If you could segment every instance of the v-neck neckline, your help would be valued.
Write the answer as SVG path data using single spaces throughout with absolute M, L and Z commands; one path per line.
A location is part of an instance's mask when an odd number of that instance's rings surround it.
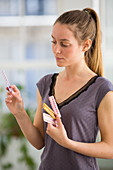
M 59 109 L 63 106 L 67 104 L 76 98 L 82 93 L 87 90 L 90 85 L 94 83 L 99 76 L 100 75 L 96 75 L 94 76 L 88 80 L 88 82 L 79 89 L 76 91 L 66 99 L 63 101 L 59 103 L 57 103 L 57 104 L 59 108 Z M 59 73 L 54 73 L 52 76 L 52 83 L 51 81 L 49 96 L 54 96 L 55 98 L 55 92 L 54 88 L 56 83 L 57 75 L 58 77 Z

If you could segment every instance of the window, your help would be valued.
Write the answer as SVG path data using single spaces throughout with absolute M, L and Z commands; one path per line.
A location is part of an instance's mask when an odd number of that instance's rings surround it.
M 36 84 L 43 75 L 54 72 L 57 70 L 55 63 L 54 57 L 52 53 L 51 44 L 51 28 L 56 18 L 57 10 L 57 0 L 5 0 L 0 0 L 0 70 L 5 70 L 10 83 L 18 85 L 20 84 L 24 87 L 25 101 L 26 105 L 32 107 L 36 107 L 37 103 L 36 96 L 37 89 L 36 88 Z M 1 74 L 1 81 L 0 86 L 6 86 Z M 34 104 L 29 105 L 29 102 Z
M 102 48 L 103 56 L 104 70 L 105 76 L 113 82 L 113 18 L 112 20 L 113 16 L 113 11 L 112 9 L 113 5 L 113 1 L 111 0 L 107 1 L 105 0 L 101 0 L 100 5 L 101 8 L 100 9 L 101 18 L 102 32 Z

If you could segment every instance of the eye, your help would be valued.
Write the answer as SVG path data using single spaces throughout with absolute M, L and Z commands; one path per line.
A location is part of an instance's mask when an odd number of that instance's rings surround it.
M 57 42 L 53 40 L 52 42 L 51 40 L 52 44 L 57 44 Z
M 60 43 L 62 47 L 69 47 L 70 45 L 71 44 L 64 42 L 62 42 Z

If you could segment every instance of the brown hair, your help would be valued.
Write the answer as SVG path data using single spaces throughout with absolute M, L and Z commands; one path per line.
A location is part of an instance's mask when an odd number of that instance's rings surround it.
M 92 44 L 89 50 L 85 52 L 85 59 L 86 63 L 90 69 L 96 73 L 97 74 L 101 76 L 103 76 L 103 65 L 102 61 L 101 44 L 101 36 L 100 25 L 98 16 L 94 10 L 90 8 L 86 8 L 81 11 L 79 10 L 72 10 L 64 13 L 55 21 L 54 25 L 58 22 L 62 23 L 60 24 L 65 24 L 69 26 L 69 29 L 73 32 L 75 37 L 78 41 L 79 45 L 80 44 L 86 40 L 91 38 Z

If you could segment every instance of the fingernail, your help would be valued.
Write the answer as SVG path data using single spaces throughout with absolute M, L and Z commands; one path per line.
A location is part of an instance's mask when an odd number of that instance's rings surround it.
M 12 94 L 14 94 L 14 91 L 12 91 Z

